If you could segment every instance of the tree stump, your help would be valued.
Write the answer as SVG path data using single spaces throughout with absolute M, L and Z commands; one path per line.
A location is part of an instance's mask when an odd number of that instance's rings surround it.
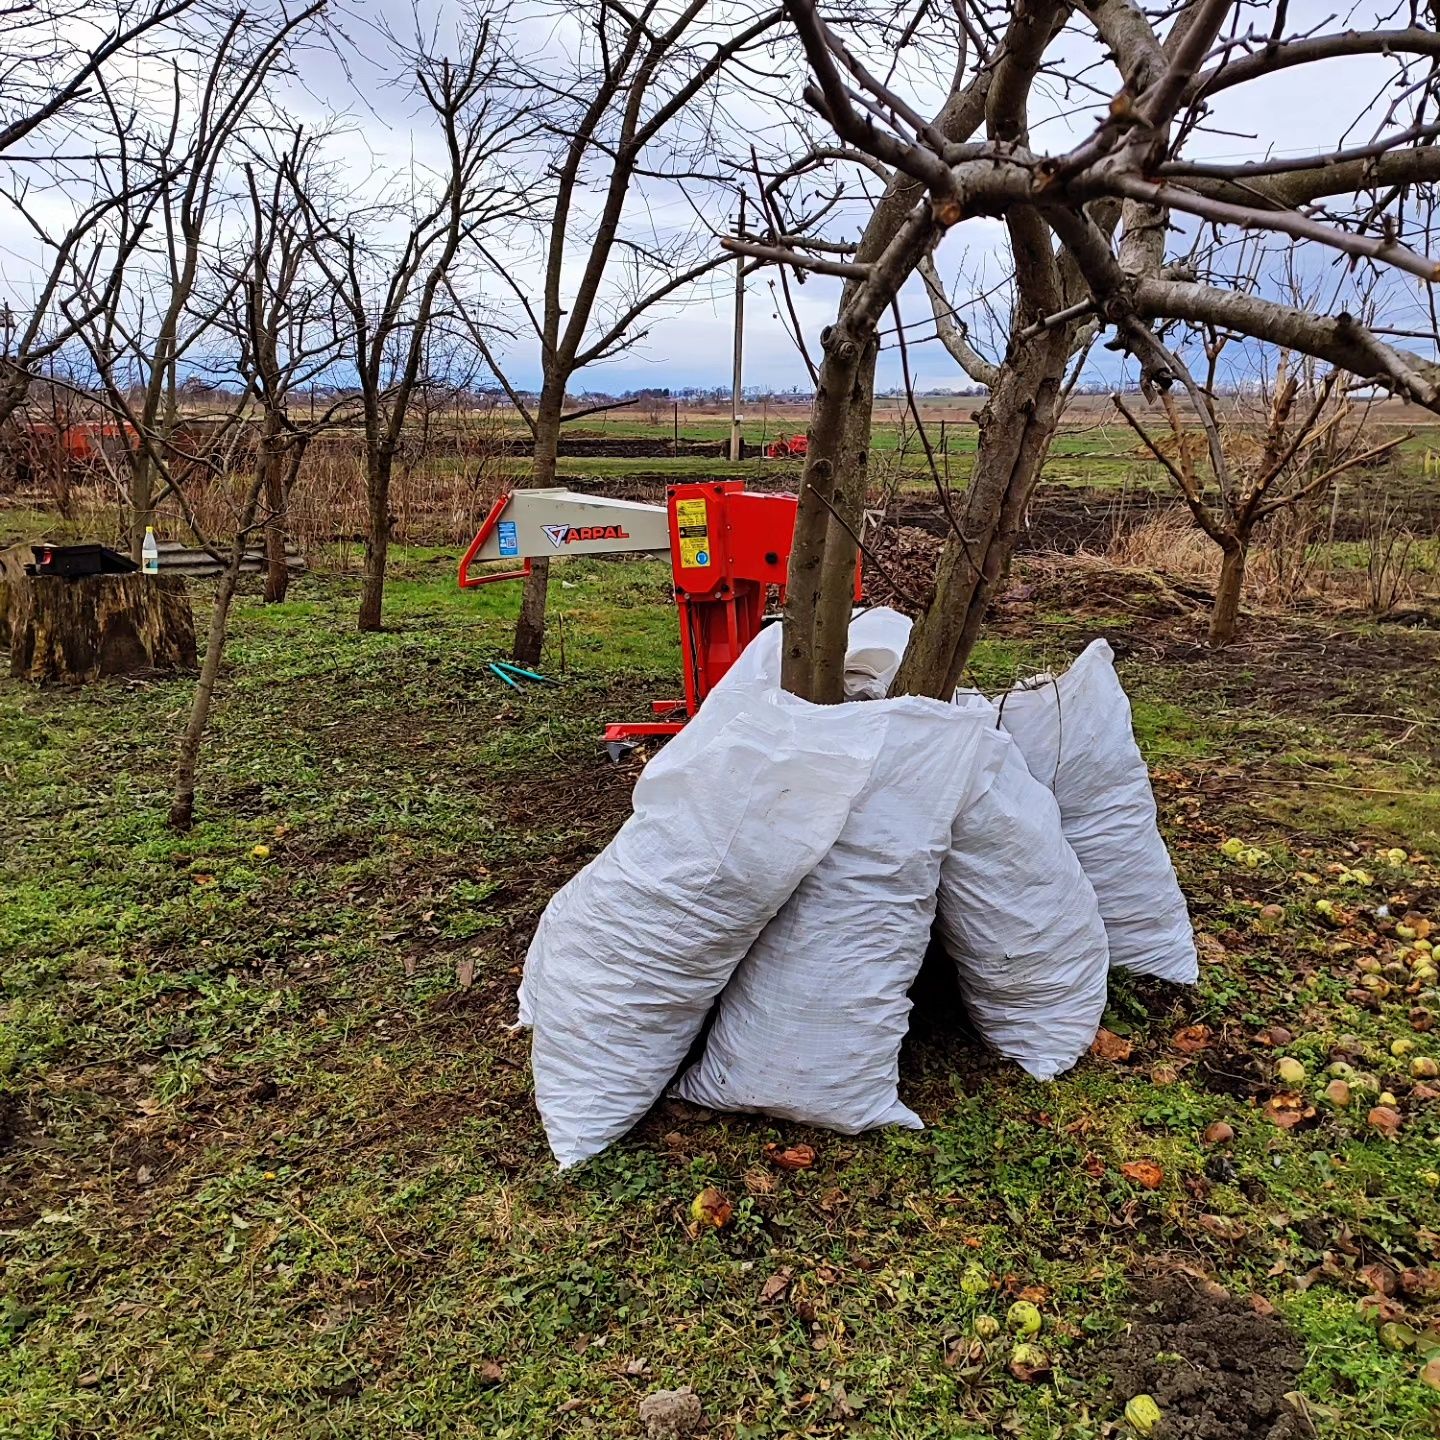
M 9 578 L 6 583 L 9 592 L 10 676 L 36 682 L 86 683 L 110 676 L 195 667 L 197 654 L 193 613 L 184 580 L 179 577 L 136 573 L 67 579 L 55 576 Z

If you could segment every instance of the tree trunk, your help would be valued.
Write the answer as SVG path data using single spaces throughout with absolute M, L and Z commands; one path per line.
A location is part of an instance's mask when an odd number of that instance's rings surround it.
M 154 483 L 153 467 L 149 456 L 142 451 L 137 453 L 131 466 L 129 505 L 129 544 L 130 556 L 137 564 L 143 561 L 143 545 L 146 532 L 154 523 L 154 509 L 153 505 Z
M 150 576 L 134 573 L 67 579 L 55 576 L 21 577 L 7 580 L 11 677 L 22 680 L 82 684 L 105 677 L 146 671 L 193 667 L 196 660 L 194 620 L 184 580 L 177 576 Z
M 532 667 L 540 664 L 546 629 L 549 569 L 549 558 L 539 557 L 532 560 L 529 574 L 523 584 L 520 610 L 512 648 L 512 659 L 519 664 Z M 536 410 L 532 467 L 529 488 L 543 488 L 555 485 L 557 460 L 564 400 L 564 384 L 547 379 Z
M 1209 628 L 1208 643 L 1213 648 L 1222 648 L 1233 639 L 1238 619 L 1245 569 L 1248 557 L 1248 536 L 1235 538 L 1223 548 L 1221 566 Z
M 170 828 L 187 832 L 193 825 L 197 767 L 201 748 L 208 725 L 216 680 L 222 662 L 230 611 L 237 587 L 246 546 L 247 533 L 254 522 L 264 477 L 258 474 L 251 486 L 241 521 L 235 534 L 228 562 L 218 581 L 205 652 L 188 721 L 177 752 L 171 805 L 168 818 Z
M 288 591 L 289 573 L 286 552 L 286 520 L 288 500 L 285 457 L 278 434 L 262 435 L 259 462 L 263 478 L 263 494 L 266 513 L 264 530 L 266 564 L 263 597 L 267 603 L 284 602 Z
M 851 407 L 868 388 L 859 375 L 862 364 L 874 350 L 872 344 L 855 342 L 846 332 L 843 319 L 824 338 L 825 347 L 813 407 L 787 577 L 782 648 L 782 684 L 788 691 L 819 704 L 843 701 L 844 645 L 833 643 L 835 624 L 848 625 L 850 598 L 847 590 L 839 597 L 826 595 L 826 576 L 839 568 L 839 561 L 829 557 L 836 498 L 851 479 L 844 474 Z M 822 650 L 819 639 L 822 625 L 833 642 Z M 852 566 L 855 548 L 849 541 Z
M 1072 327 L 1061 327 L 1013 350 L 980 416 L 975 467 L 956 517 L 962 536 L 948 535 L 939 565 L 933 601 L 915 625 L 907 651 L 891 692 L 942 697 L 952 693 L 980 632 L 986 607 L 1003 576 L 1054 435 L 1060 408 L 1060 391 L 1073 336 Z
M 821 594 L 815 614 L 816 699 L 835 704 L 844 699 L 844 654 L 848 647 L 848 631 L 853 609 L 854 579 L 858 549 L 855 537 L 861 532 L 869 483 L 868 454 L 872 424 L 875 374 L 878 343 L 873 337 L 861 353 L 853 374 L 841 445 L 840 467 L 832 501 L 836 513 L 830 515 L 821 580 Z
M 391 524 L 389 497 L 394 452 L 383 444 L 367 458 L 367 530 L 361 600 L 358 618 L 358 629 L 363 632 L 376 632 L 382 628 L 382 611 Z

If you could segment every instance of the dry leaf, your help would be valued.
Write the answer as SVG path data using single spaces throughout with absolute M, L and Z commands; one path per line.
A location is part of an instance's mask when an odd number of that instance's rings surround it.
M 765 1144 L 764 1151 L 767 1160 L 776 1167 L 789 1170 L 807 1169 L 813 1166 L 816 1160 L 816 1151 L 805 1143 L 783 1148 L 773 1143 Z
M 1207 1047 L 1210 1041 L 1210 1031 L 1206 1025 L 1196 1024 L 1179 1029 L 1172 1038 L 1172 1045 L 1183 1053 L 1197 1053 Z
M 1373 1290 L 1388 1297 L 1394 1294 L 1396 1286 L 1396 1273 L 1391 1267 L 1381 1263 L 1375 1262 L 1359 1269 L 1356 1273 Z
M 1303 1121 L 1314 1117 L 1316 1112 L 1314 1106 L 1307 1103 L 1304 1097 L 1295 1092 L 1283 1091 L 1270 1097 L 1264 1104 L 1264 1112 L 1276 1125 L 1283 1129 L 1293 1128 Z
M 1147 1189 L 1157 1190 L 1163 1182 L 1164 1176 L 1163 1168 L 1153 1160 L 1142 1159 L 1123 1164 L 1120 1168 L 1121 1172 L 1125 1177 Z
M 468 989 L 473 985 L 475 972 L 475 961 L 473 957 L 465 957 L 458 962 L 456 968 L 456 982 L 459 988 Z
M 830 1388 L 831 1413 L 834 1417 L 841 1420 L 853 1419 L 861 1413 L 861 1408 L 851 1403 L 843 1385 L 836 1381 Z
M 476 1377 L 482 1385 L 494 1385 L 503 1381 L 505 1373 L 503 1367 L 493 1360 L 487 1360 L 480 1363 L 476 1371 Z
M 1425 1302 L 1440 1300 L 1440 1269 L 1433 1267 L 1421 1267 L 1403 1270 L 1399 1278 L 1399 1286 L 1406 1296 L 1414 1300 Z
M 1133 1045 L 1131 1041 L 1102 1027 L 1098 1031 L 1090 1049 L 1091 1053 L 1100 1059 L 1111 1062 L 1122 1062 L 1129 1059 L 1133 1052 Z
M 1093 1178 L 1098 1178 L 1105 1173 L 1105 1164 L 1103 1158 L 1095 1152 L 1087 1152 L 1082 1161 L 1082 1168 L 1085 1174 Z
M 1206 934 L 1196 934 L 1196 946 L 1199 957 L 1203 963 L 1212 965 L 1224 963 L 1228 958 L 1228 953 L 1222 943 L 1213 936 Z
M 792 1276 L 790 1271 L 780 1271 L 770 1276 L 762 1285 L 759 1295 L 759 1303 L 766 1305 L 777 1303 L 786 1297 L 791 1286 Z
M 1206 1214 L 1199 1217 L 1199 1226 L 1209 1234 L 1218 1239 L 1232 1243 L 1238 1242 L 1245 1237 L 1246 1229 L 1242 1222 L 1232 1217 L 1215 1214 Z

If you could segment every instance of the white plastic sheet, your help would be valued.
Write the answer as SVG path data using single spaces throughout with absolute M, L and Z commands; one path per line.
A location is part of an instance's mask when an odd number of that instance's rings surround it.
M 1108 937 L 1112 965 L 1179 983 L 1195 983 L 1198 971 L 1196 947 L 1186 903 L 1157 824 L 1156 808 L 1147 768 L 1134 738 L 1130 704 L 1114 668 L 1113 650 L 1104 639 L 1096 639 L 1059 678 L 1040 677 L 996 700 L 1001 724 L 1014 738 L 1035 778 L 1054 790 L 1065 835 L 1094 887 Z
M 648 764 L 636 787 L 633 814 L 607 848 L 555 895 L 545 912 L 527 955 L 520 1000 L 521 1022 L 533 1025 L 532 1058 L 536 1098 L 553 1153 L 563 1169 L 598 1153 L 641 1118 L 676 1073 L 714 1000 L 760 932 L 836 840 L 875 764 L 884 728 L 849 725 L 846 707 L 814 707 L 773 688 L 737 685 L 713 692 L 696 718 Z
M 940 872 L 938 928 L 947 952 L 955 964 L 965 1005 L 985 1041 L 1037 1078 L 1047 1080 L 1069 1068 L 1083 1055 L 1096 1034 L 1106 1004 L 1108 967 L 1106 935 L 1093 888 L 1062 832 L 1056 799 L 1031 774 L 1014 743 L 1000 731 L 988 731 L 1001 750 L 994 782 L 956 818 L 950 849 Z M 984 709 L 977 707 L 959 712 L 984 719 Z
M 918 972 L 930 939 L 941 862 L 949 848 L 954 817 L 970 795 L 989 786 L 1000 757 L 990 719 L 937 702 L 908 698 L 839 707 L 850 729 L 882 733 L 878 761 L 834 845 L 757 940 L 725 990 L 702 1058 L 683 1076 L 677 1091 L 686 1100 L 721 1110 L 755 1110 L 852 1134 L 889 1123 L 919 1129 L 921 1121 L 898 1098 L 898 1060 L 911 1006 L 907 993 Z

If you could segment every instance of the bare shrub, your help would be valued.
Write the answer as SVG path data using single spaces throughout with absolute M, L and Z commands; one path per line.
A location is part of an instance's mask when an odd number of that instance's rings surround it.
M 1390 613 L 1402 602 L 1414 598 L 1421 568 L 1415 533 L 1404 523 L 1403 510 L 1387 492 L 1379 493 L 1370 492 L 1365 495 L 1360 514 L 1362 537 L 1366 558 L 1367 603 L 1371 613 L 1378 616 Z
M 1318 541 L 1324 518 L 1324 507 L 1310 507 L 1284 519 L 1281 530 L 1252 552 L 1246 575 L 1246 598 L 1258 607 L 1283 612 L 1321 599 L 1320 579 L 1325 579 L 1324 595 L 1339 605 L 1361 603 L 1364 577 L 1356 570 L 1325 570 L 1322 564 L 1326 551 Z M 1118 525 L 1103 552 L 1103 559 L 1116 566 L 1146 571 L 1213 593 L 1216 577 L 1213 542 L 1192 523 L 1187 511 L 1177 505 L 1131 525 Z

